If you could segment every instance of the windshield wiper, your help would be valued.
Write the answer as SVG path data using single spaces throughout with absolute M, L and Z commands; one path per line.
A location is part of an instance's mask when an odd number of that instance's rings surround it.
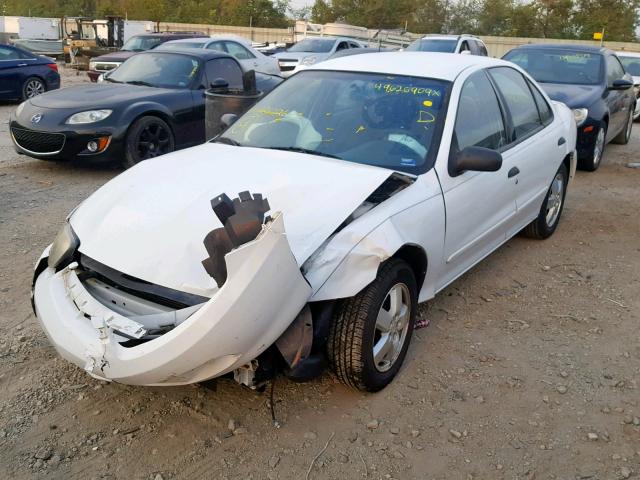
M 216 143 L 221 143 L 230 145 L 235 146 L 242 146 L 240 143 L 228 137 L 221 136 L 214 139 L 212 141 Z
M 142 86 L 155 87 L 155 86 L 147 82 L 139 80 L 132 80 L 134 81 L 129 81 L 123 83 L 139 86 Z
M 323 152 L 317 151 L 318 150 L 309 149 L 298 147 L 264 147 L 262 148 L 270 149 L 286 151 L 294 152 L 303 153 L 331 158 L 342 160 L 342 158 L 338 156 Z
M 122 83 L 122 82 L 112 79 L 106 76 L 103 76 L 103 80 L 112 83 Z

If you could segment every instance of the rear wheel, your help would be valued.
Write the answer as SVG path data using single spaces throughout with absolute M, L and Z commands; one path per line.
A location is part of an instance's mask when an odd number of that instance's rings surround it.
M 46 85 L 40 78 L 34 77 L 30 77 L 25 81 L 23 85 L 22 92 L 23 99 L 29 99 L 46 92 Z
M 530 238 L 541 239 L 545 239 L 551 236 L 555 231 L 559 223 L 564 205 L 564 201 L 566 193 L 566 188 L 568 181 L 568 173 L 566 165 L 562 164 L 554 177 L 541 207 L 538 217 L 523 229 L 523 234 Z
M 125 145 L 126 150 L 124 163 L 125 167 L 131 167 L 141 161 L 156 157 L 170 152 L 174 150 L 175 146 L 173 134 L 168 124 L 163 120 L 154 116 L 144 116 L 135 121 L 131 126 L 127 134 Z
M 631 135 L 634 119 L 634 111 L 630 110 L 627 121 L 623 130 L 613 139 L 613 143 L 626 145 L 629 142 Z
M 606 142 L 606 134 L 607 128 L 605 122 L 597 129 L 596 136 L 592 150 L 585 158 L 579 159 L 578 165 L 581 170 L 594 171 L 599 168 L 603 155 Z
M 416 281 L 412 270 L 406 262 L 398 259 L 391 259 L 382 265 L 375 280 L 354 297 L 341 301 L 336 310 L 327 345 L 327 355 L 336 374 L 343 383 L 356 389 L 366 391 L 379 391 L 391 382 L 398 372 L 405 357 L 410 343 L 414 325 L 417 302 L 417 290 Z

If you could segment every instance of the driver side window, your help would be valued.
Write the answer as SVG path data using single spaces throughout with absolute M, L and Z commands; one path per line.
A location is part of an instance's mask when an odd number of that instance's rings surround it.
M 624 70 L 618 59 L 612 55 L 607 55 L 606 57 L 607 79 L 608 85 L 611 86 L 615 80 L 618 80 L 623 78 L 625 74 Z
M 335 50 L 338 51 L 344 50 L 349 48 L 348 43 L 346 42 L 340 42 Z
M 206 74 L 208 85 L 211 85 L 216 79 L 221 78 L 227 81 L 230 89 L 243 89 L 242 71 L 237 62 L 229 58 L 218 58 L 207 62 L 206 67 Z
M 478 71 L 470 76 L 465 82 L 461 90 L 452 143 L 451 151 L 461 151 L 467 147 L 473 146 L 486 148 L 494 150 L 498 150 L 507 144 L 505 128 L 502 113 L 494 90 L 484 71 Z

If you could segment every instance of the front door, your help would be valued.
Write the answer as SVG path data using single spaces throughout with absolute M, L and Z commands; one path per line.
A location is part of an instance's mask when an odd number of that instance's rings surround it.
M 450 165 L 439 163 L 436 167 L 443 192 L 446 214 L 446 232 L 443 264 L 445 272 L 437 289 L 441 289 L 491 252 L 507 239 L 506 233 L 514 219 L 516 209 L 515 198 L 515 182 L 507 176 L 511 165 L 508 159 L 497 172 L 480 172 L 468 171 L 459 173 L 450 171 Z M 505 122 L 495 92 L 484 69 L 471 75 L 465 82 L 461 90 L 455 125 L 451 143 L 450 159 L 466 147 L 475 146 L 498 150 L 503 149 L 507 143 Z

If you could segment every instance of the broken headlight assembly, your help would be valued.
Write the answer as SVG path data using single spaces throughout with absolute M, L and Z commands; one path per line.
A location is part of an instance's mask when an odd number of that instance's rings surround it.
M 52 245 L 49 253 L 48 262 L 48 266 L 57 270 L 65 267 L 72 261 L 80 243 L 79 239 L 73 230 L 69 222 L 65 222 L 55 239 Z

